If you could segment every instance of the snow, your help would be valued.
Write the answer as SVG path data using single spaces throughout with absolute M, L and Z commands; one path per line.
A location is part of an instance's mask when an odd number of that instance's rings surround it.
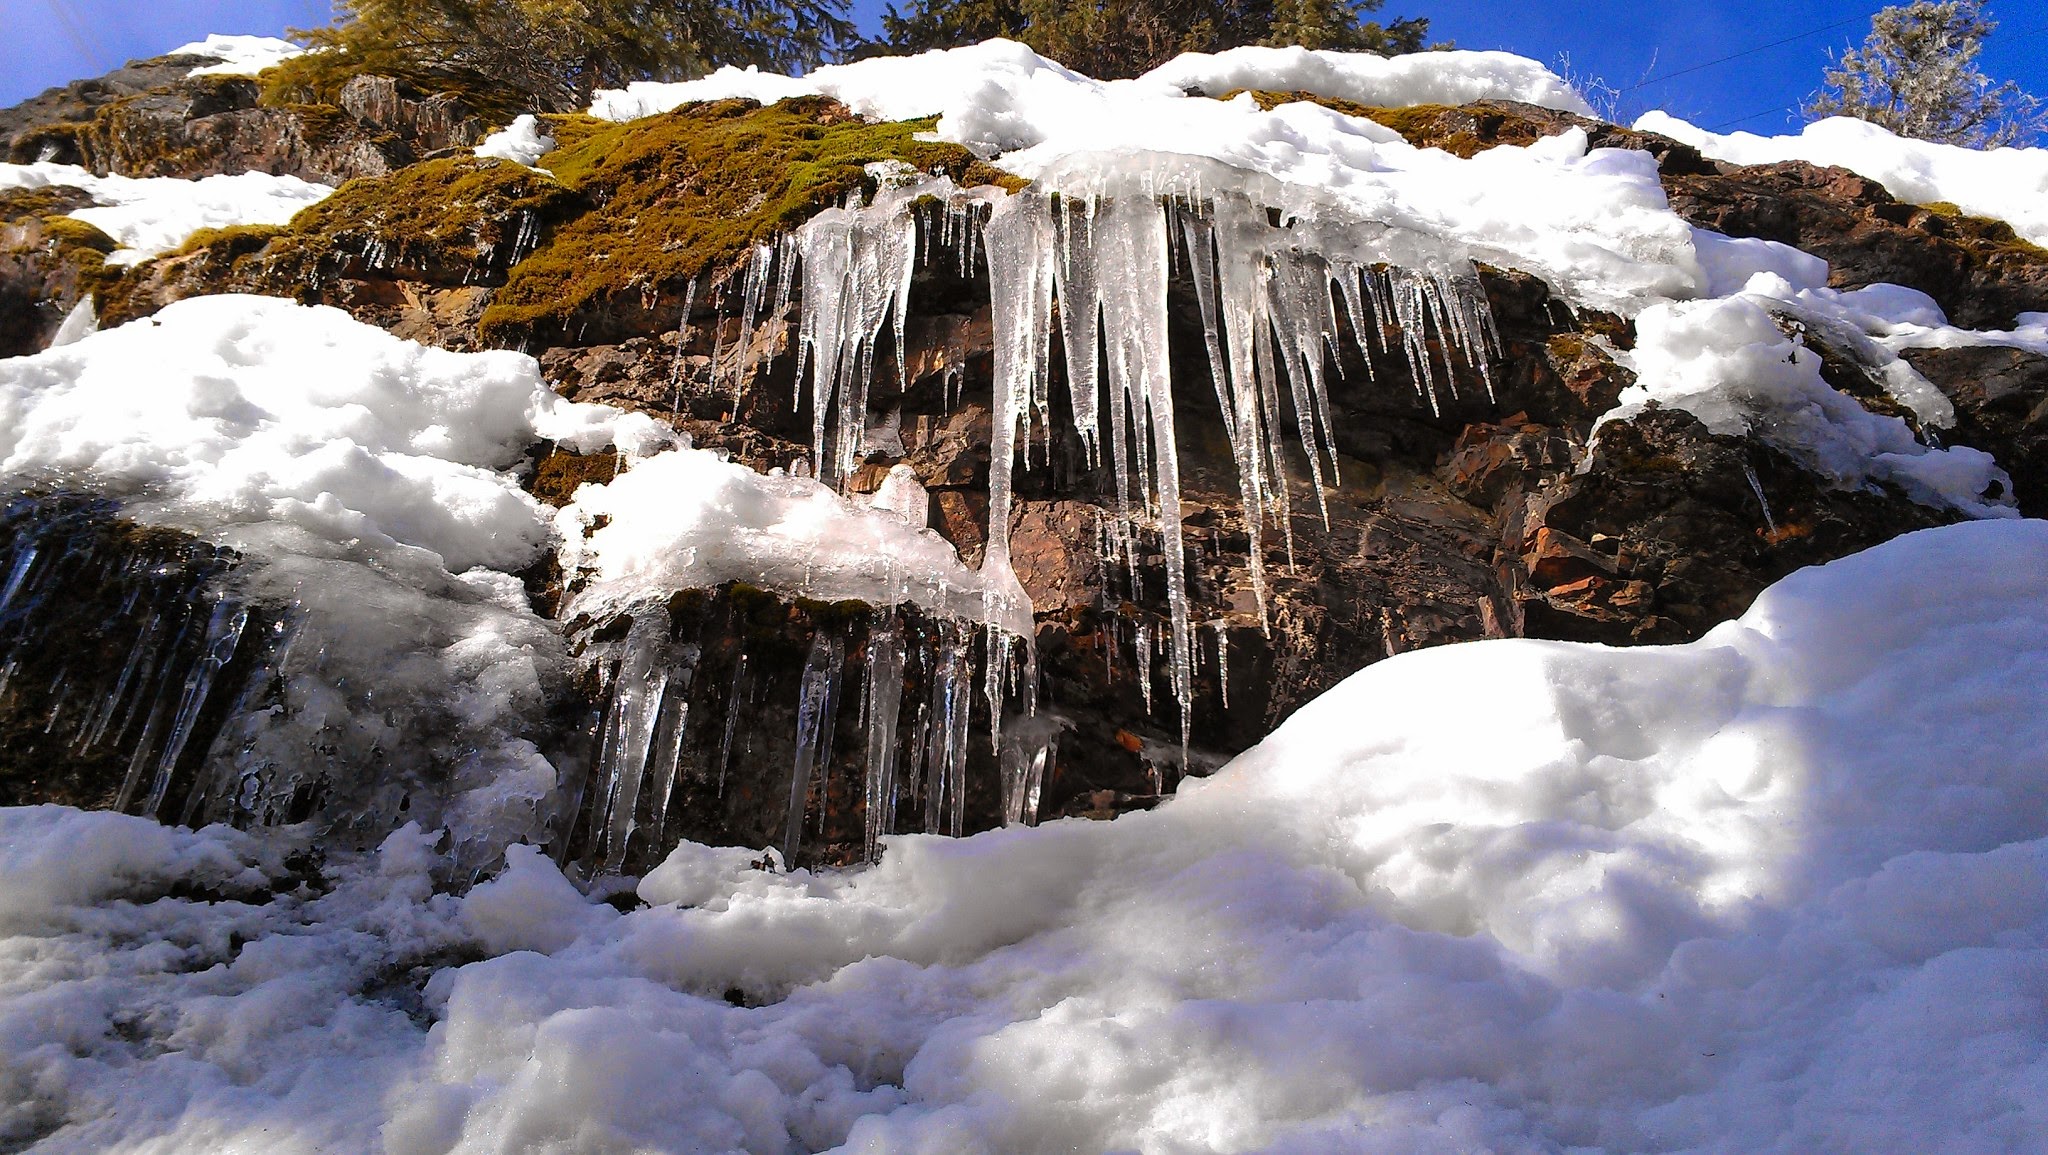
M 2048 1132 L 2039 1089 L 2048 1078 L 2048 822 L 2048 524 L 1993 520 L 1924 531 L 1778 583 L 1744 616 L 1691 645 L 1632 649 L 1517 640 L 1402 654 L 1351 677 L 1223 771 L 1152 812 L 949 838 L 893 836 L 878 867 L 824 874 L 754 870 L 755 851 L 684 845 L 639 884 L 646 907 L 626 914 L 578 896 L 540 855 L 515 847 L 502 876 L 461 899 L 428 895 L 431 836 L 408 826 L 374 855 L 332 863 L 326 890 L 304 890 L 249 836 L 43 808 L 6 814 L 0 1063 L 10 1137 L 47 1135 L 40 1150 L 372 1149 L 409 1153 L 519 1149 L 783 1150 L 2022 1150 Z
M 530 561 L 551 534 L 551 516 L 504 473 L 532 443 L 552 438 L 590 449 L 619 440 L 655 443 L 663 436 L 650 418 L 566 402 L 545 386 L 532 359 L 512 352 L 457 354 L 405 341 L 335 310 L 266 297 L 217 295 L 176 302 L 147 320 L 107 330 L 34 356 L 0 361 L 0 477 L 83 474 L 138 499 L 131 513 L 205 535 L 245 526 L 290 526 L 333 541 L 430 551 L 453 572 L 480 566 L 514 570 Z
M 1383 57 L 1367 53 L 1247 46 L 1212 54 L 1186 52 L 1139 78 L 1142 83 L 1165 85 L 1215 96 L 1242 89 L 1308 93 L 1374 107 L 1405 107 L 1424 104 L 1458 105 L 1484 100 L 1515 101 L 1591 117 L 1593 110 L 1567 82 L 1536 61 L 1504 52 L 1442 51 Z
M 254 76 L 269 68 L 306 53 L 306 49 L 289 41 L 273 37 L 242 35 L 212 34 L 201 40 L 172 49 L 167 55 L 191 55 L 217 58 L 219 63 L 194 68 L 188 75 L 193 77 L 212 75 Z
M 514 575 L 553 548 L 577 591 L 567 615 L 634 615 L 619 652 L 618 763 L 605 850 L 620 861 L 644 777 L 666 807 L 653 741 L 672 669 L 662 595 L 734 580 L 990 623 L 989 655 L 1034 631 L 998 532 L 978 573 L 926 526 L 930 498 L 902 466 L 865 499 L 698 451 L 661 422 L 557 398 L 526 355 L 428 350 L 329 310 L 258 297 L 198 297 L 105 333 L 81 309 L 58 348 L 0 362 L 0 479 L 118 496 L 128 516 L 193 532 L 246 555 L 223 602 L 283 609 L 263 707 L 231 717 L 216 749 L 271 798 L 325 775 L 335 795 L 323 817 L 392 833 L 374 852 L 331 839 L 317 877 L 304 872 L 311 828 L 178 830 L 135 817 L 45 807 L 0 809 L 0 1147 L 67 1151 L 909 1150 L 2016 1150 L 2040 1146 L 2048 1081 L 2048 523 L 2017 520 L 1987 454 L 1934 448 L 1824 384 L 1808 333 L 1854 359 L 1927 429 L 1954 425 L 1950 403 L 1898 355 L 1911 347 L 1995 342 L 2048 351 L 2048 314 L 2024 313 L 2008 334 L 1958 331 L 1926 295 L 1889 284 L 1839 292 L 1811 254 L 1691 228 L 1671 213 L 1647 155 L 1591 148 L 1582 130 L 1461 160 L 1318 105 L 1189 98 L 1242 84 L 1390 103 L 1503 96 L 1583 109 L 1547 70 L 1494 53 L 1375 58 L 1274 49 L 1182 58 L 1137 81 L 1094 82 L 1006 41 L 783 78 L 750 71 L 600 95 L 598 113 L 626 119 L 691 99 L 829 92 L 868 117 L 940 116 L 936 131 L 1039 183 L 994 205 L 986 234 L 998 355 L 994 459 L 1008 466 L 1050 414 L 1051 292 L 1093 302 L 1101 325 L 1061 323 L 1061 346 L 1102 352 L 1119 500 L 1169 533 L 1179 514 L 1163 316 L 1169 261 L 1189 257 L 1223 418 L 1252 509 L 1287 496 L 1246 334 L 1273 329 L 1282 359 L 1334 342 L 1337 301 L 1484 360 L 1487 332 L 1458 294 L 1470 259 L 1516 266 L 1635 321 L 1634 386 L 1609 421 L 1656 402 L 1779 446 L 1844 486 L 1881 481 L 1985 520 L 1919 533 L 1778 583 L 1748 613 L 1689 646 L 1625 649 L 1513 640 L 1431 649 L 1372 665 L 1304 708 L 1257 748 L 1150 812 L 949 839 L 869 828 L 880 863 L 838 872 L 761 870 L 762 851 L 683 844 L 643 879 L 629 914 L 583 893 L 537 848 L 561 773 L 537 743 L 573 663 Z M 903 324 L 920 186 L 878 171 L 885 189 L 753 254 L 739 319 L 749 330 L 802 253 L 818 473 L 847 473 L 871 439 L 865 387 L 880 328 Z M 52 165 L 2 165 L 0 187 L 79 183 L 138 256 L 206 216 L 283 211 L 282 186 L 127 182 Z M 948 787 L 927 792 L 929 829 L 957 823 L 974 669 L 958 623 L 920 640 L 878 622 L 864 652 L 866 709 L 895 717 L 912 641 L 932 668 Z M 848 657 L 844 638 L 819 634 L 806 665 L 790 841 Z M 621 451 L 623 472 L 548 511 L 517 484 L 530 450 Z M 1005 812 L 1022 820 L 1059 721 L 1013 719 L 998 742 Z M 1167 572 L 1174 628 L 1140 640 L 1169 655 L 1184 713 L 1193 642 L 1180 575 Z M 1864 154 L 1951 180 L 1974 163 L 1868 138 Z M 1310 367 L 1288 381 L 1312 456 L 1328 411 Z M 535 163 L 539 123 L 523 117 L 479 153 Z M 1094 392 L 1069 398 L 1090 449 L 1103 440 Z M 891 790 L 887 743 L 868 742 L 868 793 Z M 2015 189 L 2011 155 L 1972 186 L 1986 198 Z M 996 470 L 990 502 L 1005 525 L 1010 471 Z M 972 206 L 952 198 L 937 215 L 958 235 Z M 447 882 L 502 865 L 458 897 Z
M 1767 137 L 1743 132 L 1722 135 L 1708 132 L 1663 112 L 1653 111 L 1637 119 L 1634 128 L 1671 137 L 1694 147 L 1710 158 L 1744 165 L 1795 161 L 1846 168 L 1881 184 L 1897 199 L 1916 204 L 1947 202 L 1972 215 L 2004 220 L 2022 237 L 2036 244 L 2048 245 L 2048 148 L 2011 148 L 1981 150 L 1896 136 L 1880 126 L 1855 118 L 1833 117 L 1810 123 L 1796 136 Z
M 1902 418 L 1873 414 L 1822 380 L 1820 357 L 1780 326 L 1779 315 L 1812 326 L 1853 355 L 1859 353 L 1897 400 L 1915 410 L 1922 423 L 1941 428 L 1954 426 L 1953 409 L 1939 391 L 1895 355 L 1820 309 L 1800 310 L 1791 285 L 1765 271 L 1750 281 L 1752 289 L 1726 298 L 1655 306 L 1637 316 L 1637 345 L 1627 357 L 1639 377 L 1601 423 L 1630 417 L 1650 402 L 1691 412 L 1717 434 L 1751 434 L 1784 450 L 1821 475 L 1848 487 L 1879 479 L 1897 483 L 1916 500 L 1982 517 L 2014 517 L 2010 481 L 1989 454 L 1963 445 L 1935 451 L 1920 443 Z M 1998 498 L 1985 497 L 1996 482 Z
M 892 503 L 919 504 L 900 482 L 877 502 L 857 502 L 806 476 L 764 475 L 705 450 L 681 449 L 654 455 L 605 485 L 584 485 L 561 515 L 564 572 L 587 575 L 591 583 L 567 612 L 601 617 L 674 590 L 712 587 L 735 580 L 827 601 L 855 599 L 879 606 L 914 604 L 938 616 L 997 623 L 1016 636 L 1032 634 L 1029 601 L 1016 602 L 1007 584 L 993 585 L 961 563 L 953 546 L 919 520 L 911 522 Z
M 505 128 L 489 135 L 475 148 L 477 157 L 504 159 L 529 167 L 534 167 L 540 158 L 555 147 L 555 141 L 542 131 L 537 117 L 531 114 L 521 114 Z
M 1470 160 L 1410 146 L 1390 129 L 1304 100 L 1262 111 L 1247 93 L 1229 101 L 1188 97 L 1181 85 L 1203 82 L 1221 92 L 1242 82 L 1283 90 L 1329 91 L 1392 103 L 1494 97 L 1584 109 L 1562 81 L 1533 62 L 1497 53 L 1428 53 L 1389 60 L 1363 54 L 1247 49 L 1211 56 L 1184 56 L 1137 80 L 1102 82 L 1075 73 L 1011 41 L 995 40 L 968 47 L 824 68 L 797 78 L 732 68 L 680 85 L 638 84 L 597 94 L 591 114 L 616 121 L 651 115 L 694 101 L 742 97 L 768 102 L 811 92 L 830 95 L 865 117 L 894 120 L 938 115 L 935 138 L 963 145 L 1047 189 L 1102 197 L 1128 189 L 1200 197 L 1206 189 L 1233 188 L 1306 219 L 1374 220 L 1466 248 L 1474 257 L 1537 272 L 1572 300 L 1631 313 L 1654 299 L 1695 296 L 1701 286 L 1688 228 L 1669 211 L 1652 157 L 1624 150 L 1588 149 L 1585 132 L 1576 129 L 1525 148 L 1496 148 Z
M 267 297 L 217 295 L 178 301 L 150 317 L 30 356 L 0 360 L 0 474 L 10 489 L 83 489 L 122 499 L 124 517 L 188 531 L 246 556 L 226 597 L 283 624 L 266 658 L 276 704 L 234 716 L 217 744 L 250 806 L 292 793 L 299 779 L 333 775 L 329 817 L 387 830 L 401 813 L 451 828 L 454 860 L 537 830 L 558 775 L 535 745 L 549 691 L 568 675 L 562 638 L 532 611 L 514 571 L 536 561 L 553 542 L 553 517 L 507 473 L 542 441 L 590 452 L 613 445 L 642 456 L 677 440 L 670 429 L 648 417 L 565 401 L 545 386 L 531 357 L 507 351 L 463 355 L 407 342 L 336 310 Z
M 827 95 L 872 120 L 903 120 L 939 115 L 941 137 L 969 143 L 944 121 L 988 111 L 1037 107 L 1082 93 L 1178 98 L 1191 88 L 1215 97 L 1240 88 L 1307 93 L 1385 107 L 1491 99 L 1520 101 L 1580 114 L 1591 114 L 1583 99 L 1560 78 L 1532 60 L 1498 52 L 1436 52 L 1385 58 L 1366 53 L 1246 47 L 1215 54 L 1187 53 L 1134 80 L 1098 82 L 1066 68 L 1013 41 L 996 39 L 965 47 L 823 67 L 797 78 L 728 66 L 702 79 L 678 83 L 643 82 L 597 92 L 590 113 L 604 119 L 622 121 L 662 113 L 691 102 L 741 98 L 767 103 L 802 95 Z M 984 138 L 991 145 L 1005 138 L 995 132 Z
M 94 197 L 98 205 L 69 214 L 105 232 L 121 246 L 107 258 L 110 265 L 130 265 L 178 248 L 198 230 L 243 225 L 284 225 L 301 210 L 332 195 L 334 188 L 294 177 L 253 172 L 205 177 L 193 180 L 166 177 L 134 178 L 115 175 L 97 176 L 80 167 L 49 162 L 27 164 L 0 163 L 0 189 L 76 186 Z

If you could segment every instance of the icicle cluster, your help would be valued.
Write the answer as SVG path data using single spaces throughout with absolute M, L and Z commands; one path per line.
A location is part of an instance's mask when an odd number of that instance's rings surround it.
M 244 650 L 252 613 L 224 583 L 237 560 L 227 551 L 170 535 L 149 536 L 117 528 L 114 503 L 64 496 L 25 496 L 12 499 L 0 513 L 5 545 L 0 547 L 0 705 L 18 709 L 30 703 L 45 711 L 42 730 L 75 758 L 126 764 L 116 807 L 188 823 L 213 814 L 226 783 L 212 781 L 201 768 L 213 732 L 206 719 L 222 693 L 233 693 L 226 672 Z
M 1106 463 L 1113 478 L 1112 513 L 1101 522 L 1103 554 L 1129 572 L 1135 593 L 1139 538 L 1155 534 L 1162 547 L 1169 613 L 1157 632 L 1140 625 L 1131 643 L 1149 710 L 1154 651 L 1179 710 L 1184 748 L 1192 721 L 1195 650 L 1181 522 L 1181 480 L 1168 341 L 1168 288 L 1176 273 L 1193 285 L 1215 395 L 1233 451 L 1251 544 L 1249 571 L 1263 622 L 1267 611 L 1264 526 L 1275 521 L 1293 560 L 1291 486 L 1298 472 L 1286 440 L 1298 437 L 1317 502 L 1339 478 L 1329 378 L 1346 364 L 1404 358 L 1418 396 L 1435 408 L 1466 365 L 1485 381 L 1499 342 L 1469 257 L 1461 249 L 1368 221 L 1309 213 L 1282 218 L 1242 193 L 1160 192 L 1147 186 L 1082 196 L 962 190 L 895 166 L 877 166 L 878 193 L 820 213 L 791 235 L 753 250 L 734 285 L 741 350 L 765 316 L 784 314 L 801 275 L 802 309 L 795 335 L 798 399 L 812 410 L 812 475 L 841 486 L 891 434 L 868 411 L 877 355 L 891 340 L 902 380 L 910 291 L 919 261 L 950 250 L 964 275 L 985 262 L 991 286 L 994 360 L 990 533 L 984 557 L 981 673 L 1007 822 L 1032 821 L 1059 727 L 1037 718 L 1035 657 L 1028 632 L 1029 601 L 1012 569 L 1009 536 L 1016 470 L 1045 462 L 1057 421 L 1070 421 L 1093 467 Z M 883 610 L 860 660 L 868 855 L 891 830 L 902 798 L 921 799 L 924 830 L 959 833 L 963 827 L 975 655 L 970 624 L 944 621 L 936 636 L 909 642 Z M 616 870 L 668 698 L 629 635 L 618 659 L 598 769 L 605 864 Z M 818 634 L 797 689 L 795 750 L 783 844 L 785 862 L 796 857 L 814 784 L 828 771 L 848 639 Z M 724 780 L 749 674 L 742 659 L 727 699 L 717 765 Z M 900 736 L 907 668 L 924 664 L 907 742 Z M 1055 370 L 1066 379 L 1070 411 L 1053 414 Z M 722 323 L 711 356 L 714 376 L 726 371 Z M 1216 663 L 1227 683 L 1227 635 L 1218 623 Z M 672 783 L 674 770 L 655 762 L 654 778 Z M 747 359 L 732 370 L 736 403 Z M 681 321 L 688 338 L 694 282 Z M 1055 332 L 1065 360 L 1052 364 Z
M 1263 622 L 1267 610 L 1262 527 L 1268 516 L 1279 523 L 1293 555 L 1284 415 L 1290 407 L 1317 496 L 1339 479 L 1327 374 L 1343 362 L 1346 328 L 1369 371 L 1373 354 L 1406 356 L 1417 392 L 1435 408 L 1440 390 L 1455 390 L 1456 357 L 1485 376 L 1499 343 L 1469 260 L 1367 222 L 1311 219 L 1276 223 L 1267 209 L 1238 194 L 1219 194 L 1205 201 L 1145 195 L 1080 199 L 1025 191 L 996 204 L 984 228 L 995 328 L 993 461 L 1027 466 L 1035 426 L 1050 431 L 1051 335 L 1057 321 L 1074 426 L 1093 460 L 1106 438 L 1113 470 L 1115 519 L 1107 531 L 1111 554 L 1132 562 L 1135 525 L 1142 520 L 1156 527 L 1164 547 L 1171 637 L 1163 640 L 1185 743 L 1191 720 L 1193 650 L 1181 526 L 1180 479 L 1167 340 L 1167 290 L 1177 255 L 1183 254 L 1201 314 L 1212 382 L 1233 449 L 1251 544 L 1249 566 Z M 992 469 L 989 561 L 1007 567 L 1011 469 Z M 1434 355 L 1426 334 L 1439 336 Z
M 666 852 L 682 834 L 670 817 L 691 789 L 723 801 L 734 764 L 780 748 L 790 751 L 779 841 L 784 862 L 795 862 L 811 834 L 826 829 L 827 811 L 844 728 L 856 727 L 849 751 L 865 768 L 844 786 L 858 790 L 865 813 L 861 842 L 866 858 L 875 858 L 883 838 L 905 828 L 956 835 L 965 831 L 978 690 L 989 655 L 979 623 L 909 617 L 895 608 L 878 608 L 866 626 L 827 623 L 810 635 L 800 675 L 759 667 L 727 614 L 703 611 L 692 621 L 672 617 L 663 602 L 649 600 L 624 617 L 588 626 L 584 636 L 619 635 L 610 642 L 588 642 L 583 657 L 605 680 L 589 759 L 568 758 L 572 770 L 554 812 L 575 822 L 554 831 L 557 851 L 593 874 L 622 872 Z M 1002 804 L 1006 823 L 1036 822 L 1040 789 L 1056 753 L 1059 726 L 1042 718 L 1023 716 L 1003 731 L 996 761 L 1003 773 Z M 790 744 L 757 741 L 758 719 L 763 715 L 794 718 Z M 693 727 L 694 716 L 719 719 L 713 727 Z M 699 606 L 724 606 L 717 594 Z M 720 817 L 699 815 L 715 827 Z

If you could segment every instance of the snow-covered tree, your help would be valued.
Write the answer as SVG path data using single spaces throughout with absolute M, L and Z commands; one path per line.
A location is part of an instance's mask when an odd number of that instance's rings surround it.
M 1912 4 L 1886 7 L 1873 16 L 1872 28 L 1862 47 L 1846 52 L 1826 74 L 1827 89 L 1810 99 L 1805 109 L 1810 117 L 1849 116 L 1871 121 L 1901 135 L 1945 143 L 1985 148 L 2022 142 L 2041 129 L 2040 103 L 2011 82 L 1996 83 L 1976 65 L 1983 41 L 1997 26 L 1983 11 L 1981 0 L 1916 0 Z

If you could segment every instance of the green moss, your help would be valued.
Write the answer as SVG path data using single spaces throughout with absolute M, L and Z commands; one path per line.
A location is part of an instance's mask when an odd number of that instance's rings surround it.
M 617 453 L 602 453 L 583 455 L 557 448 L 539 460 L 527 489 L 538 500 L 550 506 L 558 508 L 568 505 L 579 487 L 587 483 L 606 484 L 615 479 L 622 467 L 622 458 Z
M 369 75 L 391 77 L 421 96 L 452 95 L 489 120 L 500 124 L 527 110 L 522 95 L 503 84 L 480 84 L 424 61 L 396 53 L 316 51 L 290 59 L 263 72 L 259 77 L 262 104 L 274 107 L 338 104 L 342 88 L 358 76 Z
M 80 250 L 104 256 L 114 251 L 119 245 L 100 229 L 84 221 L 68 216 L 52 216 L 44 219 L 42 223 L 46 231 L 66 250 Z
M 339 277 L 383 276 L 445 284 L 490 284 L 501 280 L 512 263 L 522 226 L 537 236 L 546 224 L 583 208 L 577 197 L 546 176 L 516 165 L 467 157 L 428 160 L 386 176 L 352 180 L 326 199 L 300 212 L 287 226 L 204 230 L 190 238 L 175 257 L 202 257 L 195 275 L 217 289 L 242 288 L 306 297 Z
M 701 104 L 619 125 L 581 117 L 549 117 L 558 147 L 539 162 L 598 209 L 559 225 L 539 251 L 516 267 L 482 318 L 483 337 L 498 344 L 561 340 L 576 328 L 575 321 L 605 310 L 611 302 L 678 294 L 693 276 L 735 264 L 756 243 L 768 240 L 873 183 L 864 166 L 893 159 L 967 184 L 997 183 L 1014 189 L 1022 184 L 982 163 L 962 147 L 915 139 L 933 127 L 933 120 L 873 124 L 861 121 L 825 98 L 800 98 L 768 106 L 737 100 Z
M 1348 116 L 1376 119 L 1376 114 L 1396 110 L 1376 109 L 1360 103 L 1303 91 L 1286 92 L 1267 90 L 1234 90 L 1219 99 L 1230 100 L 1247 91 L 1262 110 L 1270 111 L 1285 104 L 1306 102 L 1320 105 Z
M 2048 250 L 2021 237 L 2007 222 L 1997 219 L 1972 216 L 1951 202 L 1932 202 L 1916 206 L 1944 220 L 1950 225 L 1945 231 L 1950 238 L 1981 260 L 2005 259 L 2031 263 L 2048 263 Z
M 94 200 L 82 190 L 66 186 L 51 186 L 0 190 L 0 222 L 19 224 L 65 214 L 92 205 Z

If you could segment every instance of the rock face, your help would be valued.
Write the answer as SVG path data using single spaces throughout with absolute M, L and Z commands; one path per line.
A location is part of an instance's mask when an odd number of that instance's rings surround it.
M 1008 527 L 1016 570 L 1036 605 L 1043 720 L 1060 733 L 1039 812 L 1102 815 L 1145 805 L 1256 742 L 1301 704 L 1367 664 L 1410 649 L 1478 638 L 1543 637 L 1627 644 L 1695 639 L 1783 575 L 1949 517 L 1885 489 L 1840 490 L 1756 439 L 1714 435 L 1689 414 L 1656 408 L 1594 428 L 1634 377 L 1617 356 L 1633 346 L 1632 326 L 1616 316 L 1573 310 L 1525 274 L 1484 269 L 1482 283 L 1503 344 L 1489 383 L 1462 371 L 1439 409 L 1424 403 L 1400 357 L 1350 358 L 1330 387 L 1341 480 L 1326 491 L 1327 519 L 1305 483 L 1292 490 L 1291 543 L 1273 526 L 1265 534 L 1270 613 L 1259 620 L 1234 463 L 1216 406 L 1192 289 L 1178 284 L 1170 308 L 1190 602 L 1198 644 L 1189 746 L 1184 749 L 1165 660 L 1165 560 L 1157 533 L 1142 533 L 1130 567 L 1102 548 L 1114 484 L 1068 431 L 1033 449 Z M 830 102 L 811 100 L 763 112 L 733 101 L 659 119 L 660 148 L 618 129 L 562 118 L 559 187 L 516 168 L 442 157 L 351 188 L 284 230 L 232 234 L 142 267 L 114 293 L 127 317 L 195 292 L 260 291 L 335 305 L 412 338 L 461 349 L 520 343 L 563 395 L 653 412 L 760 470 L 809 457 L 812 415 L 797 395 L 791 336 L 801 300 L 743 332 L 733 274 L 746 247 L 861 180 L 865 165 L 913 145 L 910 132 L 869 132 Z M 2048 257 L 1980 222 L 1895 202 L 1866 180 L 1798 164 L 1731 169 L 1674 142 L 1524 105 L 1364 111 L 1418 141 L 1467 152 L 1580 127 L 1596 144 L 1657 155 L 1675 209 L 1700 226 L 1797 245 L 1834 262 L 1837 283 L 1901 282 L 1933 294 L 1960 325 L 2001 324 L 2043 303 Z M 801 675 L 820 631 L 836 631 L 849 670 L 863 660 L 873 613 L 731 588 L 678 596 L 669 643 L 698 651 L 689 770 L 663 836 L 763 845 L 783 836 Z M 945 258 L 920 266 L 903 350 L 879 349 L 867 423 L 900 443 L 870 454 L 848 488 L 871 491 L 894 464 L 907 464 L 931 493 L 929 524 L 974 565 L 988 542 L 993 333 L 986 276 Z M 1956 403 L 1959 425 L 1944 438 L 1991 451 L 2012 474 L 2023 512 L 2048 510 L 2048 359 L 1996 348 L 1913 353 L 1912 361 Z M 224 87 L 218 110 L 146 73 L 154 95 L 125 107 L 162 131 L 151 155 L 170 156 L 174 140 L 306 173 L 316 161 L 287 131 L 248 144 L 226 125 L 267 125 L 274 114 Z M 845 689 L 836 707 L 841 738 L 817 777 L 805 861 L 844 861 L 860 851 L 861 712 Z M 459 109 L 370 78 L 352 85 L 335 111 L 364 140 L 385 132 L 417 153 L 473 132 Z M 756 171 L 740 193 L 701 174 L 751 140 L 812 181 Z M 557 502 L 616 463 L 557 455 L 538 461 L 535 491 Z M 995 822 L 994 754 L 977 742 L 965 812 L 969 828 Z M 560 849 L 582 861 L 596 854 L 589 797 Z M 605 695 L 600 661 L 587 683 L 585 743 L 595 742 Z M 914 161 L 971 180 L 971 157 L 932 151 Z M 80 93 L 33 116 L 112 115 Z M 578 623 L 596 655 L 629 623 Z M 743 741 L 728 759 L 721 726 L 737 700 Z M 360 175 L 408 155 L 377 148 L 351 162 Z M 553 604 L 561 574 L 528 574 L 537 601 Z M 929 702 L 930 684 L 911 671 L 904 702 Z M 597 753 L 562 753 L 572 779 Z M 1838 386 L 1873 398 L 1883 391 L 1842 377 Z M 744 652 L 750 689 L 735 691 Z M 131 163 L 104 147 L 96 163 Z
M 1831 286 L 1851 289 L 1879 282 L 1907 285 L 1934 297 L 1954 325 L 1973 329 L 2011 328 L 2017 313 L 2038 310 L 2048 299 L 2048 253 L 2017 238 L 2004 223 L 1965 217 L 1944 206 L 1917 206 L 1896 201 L 1881 185 L 1846 170 L 1795 162 L 1743 167 L 1716 162 L 1711 173 L 1665 173 L 1672 209 L 1694 224 L 1733 236 L 1774 241 L 1801 249 L 1829 261 Z
M 254 171 L 337 184 L 354 177 L 383 175 L 447 149 L 471 146 L 484 134 L 485 125 L 453 96 L 422 94 L 386 77 L 356 77 L 341 92 L 339 105 L 263 106 L 256 81 L 243 77 L 186 75 L 211 58 L 172 55 L 133 63 L 109 76 L 53 90 L 0 113 L 0 135 L 8 160 L 18 163 L 46 160 L 79 165 L 102 175 L 193 177 Z

